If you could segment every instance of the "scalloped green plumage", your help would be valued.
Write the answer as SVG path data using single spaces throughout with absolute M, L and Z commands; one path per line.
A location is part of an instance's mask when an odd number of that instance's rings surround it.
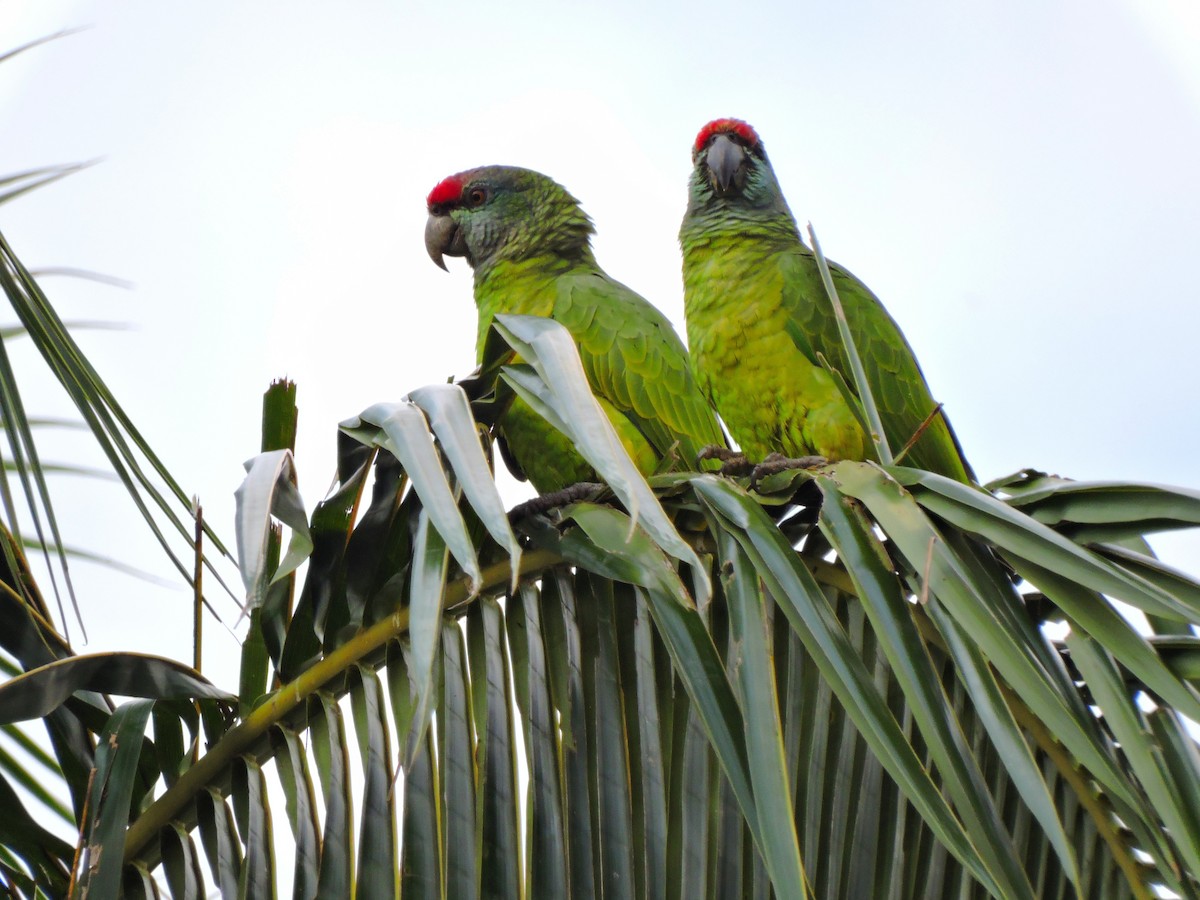
M 819 353 L 852 384 L 845 348 L 812 251 L 804 244 L 762 146 L 752 130 L 725 126 L 705 129 L 706 139 L 694 149 L 687 211 L 680 231 L 689 347 L 698 382 L 745 453 L 757 460 L 774 451 L 794 457 L 816 454 L 832 459 L 873 459 L 874 449 L 830 373 L 814 358 Z M 944 414 L 936 415 L 920 430 L 937 407 L 916 360 L 899 327 L 868 288 L 844 268 L 829 265 L 891 449 L 897 453 L 919 434 L 904 462 L 966 482 L 974 478 Z
M 479 313 L 476 354 L 482 361 L 484 342 L 494 315 L 516 313 L 549 317 L 565 326 L 576 342 L 588 381 L 629 453 L 645 475 L 666 468 L 695 468 L 697 454 L 707 444 L 725 444 L 718 422 L 697 387 L 683 345 L 666 317 L 637 293 L 606 275 L 596 262 L 590 247 L 591 223 L 567 190 L 540 173 L 514 167 L 492 166 L 464 172 L 442 183 L 460 186 L 461 200 L 447 202 L 443 191 L 431 196 L 431 227 L 439 225 L 445 246 L 430 246 L 430 252 L 465 256 L 474 269 L 474 294 Z M 596 475 L 567 439 L 518 398 L 499 420 L 496 427 L 513 460 L 540 492 L 553 491 L 580 481 L 596 480 Z M 475 195 L 476 206 L 465 200 Z

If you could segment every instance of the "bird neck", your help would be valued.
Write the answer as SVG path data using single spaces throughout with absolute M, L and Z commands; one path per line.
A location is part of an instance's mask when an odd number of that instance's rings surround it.
M 734 245 L 740 247 L 757 246 L 762 252 L 769 253 L 794 248 L 803 241 L 794 218 L 787 210 L 769 212 L 735 206 L 725 206 L 721 208 L 693 210 L 685 218 L 680 231 L 680 244 L 685 258 L 691 253 L 702 252 Z

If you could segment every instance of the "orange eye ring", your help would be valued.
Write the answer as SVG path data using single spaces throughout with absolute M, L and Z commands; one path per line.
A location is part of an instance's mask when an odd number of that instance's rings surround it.
M 481 187 L 473 187 L 466 194 L 466 202 L 469 207 L 477 207 L 483 204 L 487 199 L 487 193 L 485 189 Z

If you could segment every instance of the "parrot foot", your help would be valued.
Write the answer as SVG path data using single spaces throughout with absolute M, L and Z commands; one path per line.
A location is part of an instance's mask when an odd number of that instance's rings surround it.
M 809 469 L 828 464 L 828 459 L 822 456 L 813 455 L 794 458 L 788 457 L 778 453 L 771 453 L 759 464 L 752 469 L 749 486 L 750 490 L 756 490 L 759 481 L 767 476 L 783 471 L 795 469 Z
M 712 459 L 722 460 L 722 465 L 718 473 L 724 476 L 737 476 L 749 474 L 755 466 L 744 454 L 719 445 L 706 445 L 697 456 L 697 461 Z
M 575 502 L 594 499 L 599 492 L 608 487 L 602 483 L 580 482 L 562 489 L 544 494 L 521 503 L 513 507 L 508 514 L 509 522 L 515 522 Z

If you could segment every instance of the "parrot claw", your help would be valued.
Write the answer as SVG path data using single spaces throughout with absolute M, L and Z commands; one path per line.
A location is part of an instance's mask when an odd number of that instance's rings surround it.
M 697 456 L 697 462 L 712 459 L 723 461 L 718 474 L 731 477 L 749 474 L 754 466 L 743 453 L 718 445 L 708 445 L 703 447 Z
M 776 473 L 794 469 L 811 469 L 827 464 L 829 460 L 822 456 L 813 455 L 794 458 L 787 457 L 778 453 L 771 453 L 759 464 L 753 467 L 751 474 L 749 486 L 750 490 L 757 490 L 758 482 L 762 479 Z
M 508 512 L 508 520 L 512 523 L 543 513 L 555 508 L 584 500 L 594 500 L 599 493 L 608 487 L 602 483 L 580 482 L 559 490 L 540 495 L 515 506 Z
M 795 469 L 809 469 L 828 464 L 828 459 L 822 456 L 815 455 L 792 458 L 776 452 L 768 454 L 761 463 L 755 464 L 742 453 L 719 445 L 708 445 L 701 450 L 697 457 L 697 462 L 712 459 L 722 460 L 719 475 L 734 477 L 750 475 L 749 489 L 754 490 L 761 479 L 778 472 Z

